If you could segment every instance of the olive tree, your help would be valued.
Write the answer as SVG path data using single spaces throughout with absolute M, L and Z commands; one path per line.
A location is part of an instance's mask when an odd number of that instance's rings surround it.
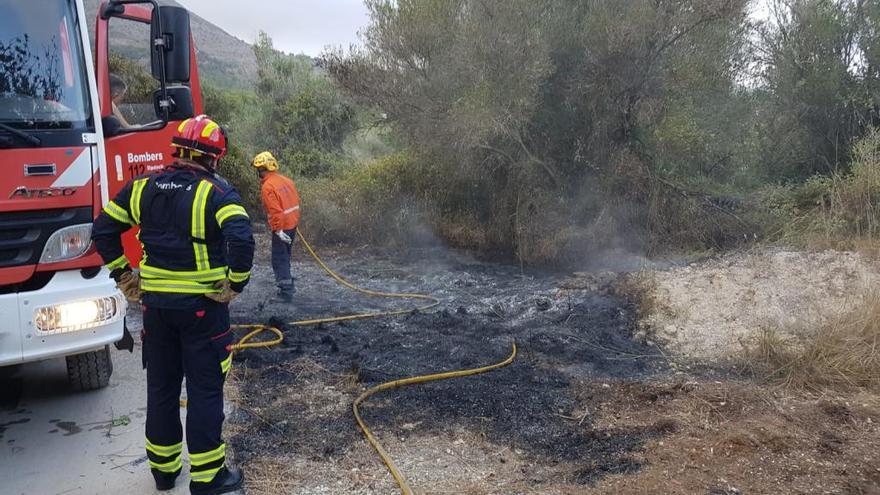
M 485 225 L 495 230 L 500 243 L 521 244 L 536 232 L 523 233 L 522 222 L 537 226 L 539 233 L 585 231 L 597 222 L 627 221 L 644 231 L 648 226 L 647 208 L 668 163 L 677 161 L 669 141 L 679 134 L 667 132 L 677 121 L 686 126 L 703 126 L 711 114 L 701 109 L 709 97 L 728 98 L 735 77 L 733 68 L 740 60 L 746 0 L 591 0 L 580 2 L 549 0 L 367 0 L 372 22 L 364 34 L 364 49 L 326 55 L 324 63 L 331 75 L 361 103 L 378 107 L 415 150 L 427 156 L 422 166 L 448 171 L 449 181 L 436 187 L 437 202 L 448 211 L 462 201 Z M 714 162 L 727 151 L 708 136 L 706 150 L 694 150 L 681 161 Z M 635 216 L 621 221 L 608 214 L 609 203 L 635 204 Z M 718 140 L 723 138 L 724 126 L 716 126 Z M 445 191 L 471 191 L 466 197 Z

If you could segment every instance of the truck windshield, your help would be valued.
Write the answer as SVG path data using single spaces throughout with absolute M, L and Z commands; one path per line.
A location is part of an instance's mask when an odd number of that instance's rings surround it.
M 78 20 L 71 0 L 1 0 L 0 5 L 0 122 L 8 126 L 25 129 L 67 129 L 84 127 L 90 123 L 91 111 Z

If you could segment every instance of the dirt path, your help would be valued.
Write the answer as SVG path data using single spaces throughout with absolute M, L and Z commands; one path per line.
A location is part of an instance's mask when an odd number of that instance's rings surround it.
M 146 375 L 141 365 L 141 344 L 137 338 L 135 353 L 111 349 L 114 369 L 108 388 L 79 394 L 72 391 L 67 382 L 65 362 L 62 358 L 23 365 L 10 376 L 8 368 L 0 378 L 0 492 L 4 495 L 102 495 L 120 493 L 131 495 L 148 495 L 156 493 L 144 448 L 144 428 L 146 409 Z M 142 327 L 138 310 L 130 310 L 128 318 L 129 327 L 137 334 Z M 188 475 L 186 469 L 170 495 L 188 493 Z
M 551 275 L 523 276 L 516 268 L 482 263 L 457 253 L 425 251 L 390 258 L 362 252 L 332 254 L 331 263 L 355 281 L 369 287 L 426 291 L 444 298 L 442 309 L 427 314 L 306 329 L 287 329 L 286 344 L 273 350 L 244 352 L 237 356 L 235 402 L 240 406 L 230 422 L 230 437 L 238 459 L 250 473 L 249 494 L 392 494 L 396 486 L 356 428 L 349 409 L 354 396 L 366 387 L 394 378 L 492 363 L 505 357 L 515 339 L 522 353 L 512 366 L 486 375 L 388 392 L 369 401 L 364 415 L 418 493 L 482 494 L 683 493 L 870 493 L 880 487 L 877 466 L 877 405 L 867 400 L 857 407 L 829 399 L 777 396 L 750 383 L 730 380 L 724 372 L 683 373 L 665 358 L 662 350 L 632 340 L 636 325 L 633 305 L 610 291 L 612 278 L 582 278 L 574 281 Z M 300 291 L 293 307 L 280 307 L 267 301 L 272 289 L 269 270 L 261 263 L 246 296 L 236 303 L 234 318 L 241 321 L 302 318 L 353 310 L 388 307 L 389 303 L 356 296 L 332 285 L 310 264 L 297 264 Z

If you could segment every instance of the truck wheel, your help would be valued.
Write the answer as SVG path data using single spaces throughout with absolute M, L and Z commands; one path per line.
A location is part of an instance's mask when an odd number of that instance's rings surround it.
M 67 356 L 66 359 L 68 376 L 70 384 L 75 391 L 86 391 L 107 387 L 113 368 L 108 345 L 104 349 L 75 355 Z
M 9 380 L 14 378 L 20 370 L 21 366 L 20 364 L 12 364 L 14 365 L 0 366 L 0 380 Z

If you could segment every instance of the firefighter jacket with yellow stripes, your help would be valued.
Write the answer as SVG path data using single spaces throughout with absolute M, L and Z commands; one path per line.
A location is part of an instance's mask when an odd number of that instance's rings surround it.
M 253 259 L 254 245 L 250 220 L 237 191 L 223 179 L 204 170 L 175 164 L 158 173 L 133 179 L 106 206 L 94 222 L 92 239 L 110 271 L 129 267 L 129 262 L 124 253 L 120 235 L 134 226 L 141 228 L 138 234 L 144 253 L 139 265 L 144 305 L 177 309 L 202 308 L 212 303 L 204 294 L 220 292 L 216 283 L 228 279 L 232 289 L 240 293 L 248 282 Z

